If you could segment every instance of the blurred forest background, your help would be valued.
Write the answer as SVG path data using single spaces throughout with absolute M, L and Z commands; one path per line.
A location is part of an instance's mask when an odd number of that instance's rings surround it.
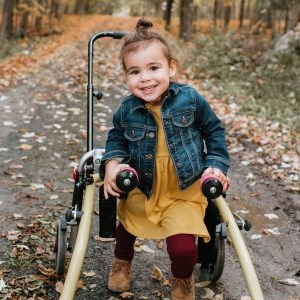
M 291 130 L 298 133 L 300 129 L 299 119 L 300 91 L 300 0 L 294 0 L 121 0 L 0 0 L 1 13 L 0 42 L 0 61 L 17 54 L 26 56 L 34 48 L 39 47 L 43 40 L 68 30 L 68 20 L 77 16 L 90 14 L 111 15 L 121 18 L 123 16 L 146 16 L 157 22 L 177 39 L 183 56 L 183 71 L 187 79 L 201 81 L 202 88 L 211 91 L 216 97 L 225 98 L 234 106 L 254 116 L 262 116 Z

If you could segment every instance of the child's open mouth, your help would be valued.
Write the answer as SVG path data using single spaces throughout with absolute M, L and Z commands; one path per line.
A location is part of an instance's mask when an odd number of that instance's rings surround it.
M 149 93 L 153 92 L 153 91 L 156 87 L 156 85 L 153 85 L 146 87 L 140 89 L 145 93 Z

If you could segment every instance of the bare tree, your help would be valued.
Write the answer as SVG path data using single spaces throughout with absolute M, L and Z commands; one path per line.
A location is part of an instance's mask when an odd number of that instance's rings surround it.
M 192 38 L 193 28 L 193 0 L 181 0 L 180 3 L 180 37 L 186 41 L 190 40 Z
M 224 29 L 227 30 L 229 25 L 231 14 L 232 0 L 225 0 L 224 3 Z
M 13 0 L 5 0 L 3 6 L 2 20 L 1 24 L 0 39 L 2 40 L 8 37 L 11 37 L 13 33 L 13 11 L 15 3 L 15 1 Z
M 286 32 L 294 28 L 297 24 L 300 18 L 300 1 L 298 0 L 290 0 L 288 4 L 287 21 L 286 28 Z
M 239 28 L 242 28 L 243 26 L 244 14 L 245 4 L 245 0 L 241 0 L 240 6 L 239 21 Z
M 218 5 L 219 1 L 218 0 L 214 0 L 213 13 L 213 21 L 214 27 L 217 27 L 217 19 Z
M 170 29 L 171 18 L 172 10 L 172 5 L 173 7 L 174 0 L 168 0 L 167 2 L 165 16 L 166 25 L 165 23 L 165 28 L 168 32 Z

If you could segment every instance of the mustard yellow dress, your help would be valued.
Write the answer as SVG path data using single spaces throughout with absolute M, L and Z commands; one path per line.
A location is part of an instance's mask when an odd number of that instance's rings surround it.
M 136 236 L 151 239 L 163 239 L 169 236 L 182 233 L 203 237 L 207 243 L 210 238 L 209 234 L 203 220 L 207 204 L 207 200 L 200 191 L 198 181 L 184 191 L 180 191 L 178 185 L 178 181 L 175 169 L 167 147 L 164 131 L 160 115 L 160 106 L 151 105 L 147 103 L 147 108 L 151 110 L 156 120 L 158 127 L 158 142 L 156 152 L 156 168 L 153 194 L 148 201 L 146 196 L 137 188 L 130 192 L 126 200 L 120 200 L 118 208 L 118 218 L 128 232 Z

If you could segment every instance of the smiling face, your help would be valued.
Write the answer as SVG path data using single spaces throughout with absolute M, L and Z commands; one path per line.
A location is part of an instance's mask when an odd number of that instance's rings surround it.
M 146 102 L 153 104 L 158 104 L 163 100 L 162 97 L 168 88 L 169 87 L 170 77 L 173 77 L 176 73 L 176 65 L 175 61 L 169 62 L 163 51 L 162 47 L 165 47 L 159 42 L 155 41 L 140 47 L 136 51 L 128 53 L 124 57 L 124 61 L 126 76 L 130 90 L 135 96 L 140 98 Z

